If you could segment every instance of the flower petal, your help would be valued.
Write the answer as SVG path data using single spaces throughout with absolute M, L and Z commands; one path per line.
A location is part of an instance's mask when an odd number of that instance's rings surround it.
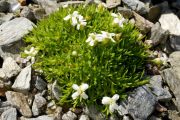
M 86 26 L 87 22 L 84 21 L 80 23 L 82 26 Z
M 80 30 L 80 26 L 82 25 L 78 24 L 77 25 L 77 30 Z
M 78 11 L 74 11 L 72 15 L 74 16 L 72 17 L 78 17 L 79 13 L 78 15 Z
M 114 21 L 113 22 L 117 24 L 118 22 L 119 24 L 119 19 L 118 18 L 114 18 Z
M 94 46 L 95 42 L 93 40 L 89 42 L 90 47 L 91 46 Z
M 71 17 L 71 15 L 69 15 L 65 17 L 64 20 L 66 21 L 70 19 Z
M 84 91 L 81 95 L 82 98 L 84 99 L 88 99 L 88 96 Z
M 25 55 L 26 54 L 30 54 L 30 52 L 26 50 L 24 50 Z
M 118 15 L 114 13 L 111 13 L 111 16 L 114 17 L 118 17 Z
M 88 89 L 89 85 L 85 83 L 82 83 L 82 85 L 80 87 L 82 91 L 84 91 Z
M 110 104 L 111 100 L 111 98 L 109 97 L 103 97 L 102 102 L 102 104 L 106 105 Z
M 74 92 L 76 93 L 73 93 L 71 97 L 74 99 L 76 99 L 80 94 L 78 92 Z
M 74 90 L 79 90 L 79 86 L 77 84 L 73 84 L 72 87 Z
M 116 94 L 111 98 L 115 101 L 117 101 L 119 99 L 119 95 L 117 94 Z
M 72 17 L 72 24 L 74 27 L 77 23 L 77 18 L 76 17 Z
M 115 109 L 116 111 L 118 109 L 118 105 L 115 103 L 111 104 L 110 103 L 109 110 L 112 114 L 113 113 Z

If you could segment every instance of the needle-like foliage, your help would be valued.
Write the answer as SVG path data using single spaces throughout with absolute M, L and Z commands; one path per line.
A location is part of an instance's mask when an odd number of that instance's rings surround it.
M 112 96 L 117 93 L 121 98 L 120 100 L 124 98 L 128 90 L 146 83 L 148 81 L 143 79 L 145 67 L 145 63 L 147 56 L 146 52 L 147 48 L 142 42 L 138 31 L 133 25 L 128 22 L 123 24 L 123 27 L 113 24 L 113 18 L 108 10 L 104 9 L 98 9 L 96 5 L 92 5 L 86 6 L 81 5 L 77 7 L 70 6 L 67 8 L 60 8 L 58 11 L 51 15 L 46 19 L 39 22 L 37 26 L 32 32 L 32 33 L 25 38 L 25 41 L 31 45 L 27 48 L 34 46 L 38 51 L 38 54 L 36 56 L 36 61 L 34 64 L 34 69 L 41 70 L 43 71 L 43 74 L 48 82 L 58 81 L 59 87 L 62 94 L 59 101 L 61 105 L 80 105 L 85 104 L 89 105 L 94 104 L 98 104 L 101 106 L 101 101 L 104 96 Z M 97 43 L 96 45 L 90 46 L 86 41 L 90 33 L 100 34 L 102 30 L 111 33 L 115 33 L 115 36 L 113 36 L 114 42 Z M 64 18 L 68 15 L 74 13 L 72 12 L 76 11 L 83 16 L 87 23 L 84 27 L 79 30 L 76 29 L 76 26 L 72 26 L 70 21 L 65 21 Z M 73 84 L 81 85 L 83 83 L 89 84 L 89 88 L 85 91 L 88 96 L 88 99 L 75 99 L 77 100 L 72 99 L 72 95 L 75 91 L 72 87 Z

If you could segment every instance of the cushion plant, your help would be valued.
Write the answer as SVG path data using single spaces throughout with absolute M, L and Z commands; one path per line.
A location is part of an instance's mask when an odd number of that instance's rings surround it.
M 69 6 L 66 8 L 61 8 L 46 19 L 40 21 L 35 29 L 24 39 L 30 45 L 26 47 L 26 51 L 33 47 L 37 52 L 34 63 L 34 53 L 33 56 L 23 52 L 24 57 L 31 56 L 33 59 L 33 65 L 34 69 L 43 71 L 43 74 L 48 82 L 58 81 L 59 88 L 62 95 L 60 98 L 59 103 L 62 105 L 71 107 L 72 106 L 94 105 L 95 104 L 109 113 L 115 112 L 113 111 L 117 109 L 117 102 L 125 98 L 128 91 L 133 88 L 144 84 L 148 81 L 144 79 L 145 62 L 147 58 L 146 47 L 141 40 L 139 31 L 120 14 L 116 14 L 109 11 L 101 5 L 97 6 L 93 5 L 84 6 L 85 5 Z

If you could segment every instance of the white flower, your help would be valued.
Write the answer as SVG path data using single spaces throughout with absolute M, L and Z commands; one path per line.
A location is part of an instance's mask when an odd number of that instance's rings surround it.
M 119 95 L 117 94 L 115 94 L 112 98 L 108 97 L 103 97 L 102 102 L 102 104 L 107 105 L 109 105 L 109 110 L 111 113 L 115 112 L 113 111 L 118 109 L 118 104 L 117 106 L 116 102 L 119 98 Z
M 123 22 L 124 24 L 127 20 L 120 14 L 111 13 L 111 16 L 114 17 L 113 23 L 116 24 L 117 24 L 121 27 L 123 27 Z
M 86 40 L 87 44 L 88 42 L 90 46 L 94 46 L 96 42 L 96 34 L 94 33 L 90 33 L 88 39 Z
M 85 99 L 89 98 L 88 97 L 86 93 L 84 92 L 88 89 L 89 85 L 85 83 L 82 83 L 79 87 L 77 84 L 73 84 L 72 88 L 75 90 L 76 90 L 76 92 L 72 94 L 72 98 L 75 99 L 77 99 L 79 97 Z
M 68 15 L 63 19 L 66 21 L 70 20 L 71 18 L 71 22 L 72 26 L 76 26 L 77 24 L 77 30 L 78 30 L 82 27 L 86 26 L 87 23 L 83 16 L 78 13 L 78 11 L 74 11 L 73 13 L 74 14 Z
M 29 51 L 27 50 L 24 51 L 24 53 L 31 56 L 35 56 L 36 55 L 38 51 L 33 47 L 31 47 Z
M 101 31 L 103 39 L 104 38 L 105 39 L 109 39 L 113 42 L 117 42 L 113 39 L 113 36 L 115 36 L 115 33 L 110 33 L 103 31 Z
M 79 15 L 78 18 L 77 30 L 78 30 L 82 27 L 86 26 L 87 23 L 83 16 Z
M 116 42 L 113 38 L 115 35 L 115 33 L 110 33 L 103 31 L 101 31 L 101 34 L 90 33 L 88 39 L 86 40 L 87 44 L 88 42 L 90 46 L 94 46 L 97 42 L 105 42 L 106 43 L 108 39 L 109 41 L 109 38 L 112 42 Z

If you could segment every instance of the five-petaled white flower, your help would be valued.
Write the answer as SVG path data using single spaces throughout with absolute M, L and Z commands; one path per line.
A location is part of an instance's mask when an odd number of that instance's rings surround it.
M 82 83 L 79 87 L 77 84 L 73 84 L 72 87 L 75 91 L 76 89 L 76 92 L 72 94 L 72 98 L 75 99 L 77 99 L 79 97 L 85 99 L 89 98 L 88 97 L 86 93 L 85 92 L 89 87 L 89 85 L 85 83 Z
M 102 104 L 107 105 L 109 105 L 109 110 L 111 113 L 115 112 L 113 111 L 118 109 L 118 106 L 116 102 L 119 98 L 119 95 L 117 94 L 115 94 L 112 98 L 108 97 L 103 97 L 102 102 Z
M 116 14 L 115 13 L 111 13 L 111 16 L 114 17 L 113 23 L 116 24 L 117 24 L 121 27 L 123 27 L 123 23 L 125 23 L 127 21 L 120 13 Z
M 76 26 L 77 24 L 77 30 L 78 30 L 82 27 L 86 26 L 87 23 L 83 16 L 78 13 L 78 11 L 74 11 L 73 13 L 69 15 L 64 18 L 65 21 L 71 20 L 72 24 L 71 22 L 72 26 Z

